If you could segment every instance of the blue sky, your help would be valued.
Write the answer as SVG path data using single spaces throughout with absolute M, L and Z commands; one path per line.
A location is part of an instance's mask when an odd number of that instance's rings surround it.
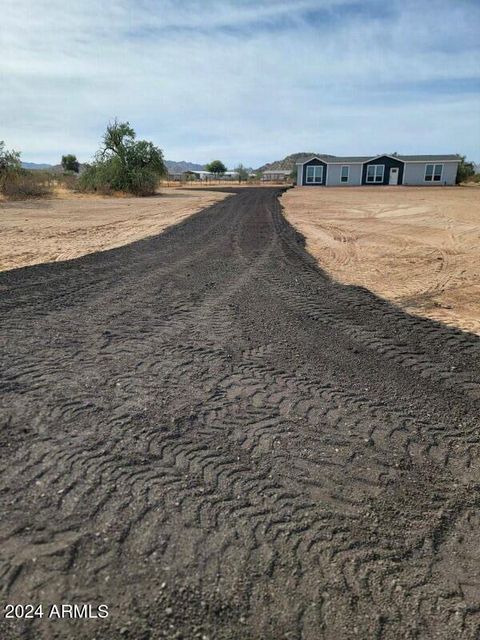
M 139 137 L 150 139 L 160 146 L 168 159 L 205 162 L 218 157 L 231 167 L 240 162 L 253 167 L 298 151 L 313 151 L 341 155 L 399 153 L 462 153 L 480 163 L 480 2 L 476 0 L 362 0 L 182 0 L 2 0 L 0 31 L 0 139 L 22 152 L 22 160 L 57 163 L 63 153 L 75 153 L 84 162 L 92 158 L 108 121 L 114 117 L 131 121 Z

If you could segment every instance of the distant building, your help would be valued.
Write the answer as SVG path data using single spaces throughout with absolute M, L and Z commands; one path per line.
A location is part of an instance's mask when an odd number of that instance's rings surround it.
M 187 179 L 207 180 L 216 177 L 213 173 L 203 170 L 188 170 L 183 172 L 184 177 Z
M 196 179 L 204 181 L 213 179 L 217 180 L 221 179 L 228 180 L 238 179 L 238 173 L 235 171 L 227 171 L 222 174 L 215 174 L 205 170 L 188 170 L 183 173 L 184 179 Z
M 262 172 L 261 180 L 264 181 L 275 181 L 275 182 L 287 180 L 291 173 L 291 170 L 285 169 L 272 169 L 270 170 L 266 170 Z
M 349 186 L 372 185 L 415 185 L 432 186 L 455 185 L 458 165 L 462 159 L 457 155 L 388 155 L 384 154 L 376 157 L 353 157 L 315 156 L 297 163 L 297 185 L 312 186 Z

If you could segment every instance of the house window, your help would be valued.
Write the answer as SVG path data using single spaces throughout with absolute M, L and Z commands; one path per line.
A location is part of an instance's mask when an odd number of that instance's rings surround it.
M 384 165 L 367 165 L 367 182 L 372 183 L 383 183 L 384 175 Z
M 341 171 L 341 182 L 348 182 L 349 178 L 349 166 L 342 166 Z
M 323 179 L 323 165 L 308 165 L 306 171 L 306 183 L 322 183 Z
M 442 177 L 443 168 L 443 164 L 427 164 L 425 171 L 425 181 L 430 182 L 434 181 L 436 182 L 440 182 Z

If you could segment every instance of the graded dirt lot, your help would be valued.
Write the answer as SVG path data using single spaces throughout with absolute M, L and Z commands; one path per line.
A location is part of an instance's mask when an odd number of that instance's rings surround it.
M 63 192 L 60 197 L 47 200 L 43 199 L 12 202 L 0 201 L 0 271 L 29 265 L 70 259 L 91 253 L 120 246 L 160 232 L 205 207 L 224 198 L 226 194 L 215 191 L 166 188 L 157 196 L 145 198 L 125 197 L 103 197 Z
M 306 237 L 308 250 L 316 257 L 321 267 L 342 283 L 361 285 L 397 304 L 409 312 L 434 319 L 480 334 L 480 188 L 473 186 L 448 188 L 416 187 L 377 187 L 323 188 L 301 187 L 288 191 L 282 198 L 286 216 Z
M 480 629 L 480 523 L 478 490 L 480 475 L 480 338 L 433 321 L 410 316 L 365 289 L 340 284 L 321 271 L 281 212 L 278 189 L 243 189 L 158 236 L 75 260 L 1 272 L 2 339 L 0 461 L 0 581 L 4 603 L 73 604 L 109 605 L 109 618 L 92 620 L 0 620 L 1 639 L 209 640 L 478 640 Z

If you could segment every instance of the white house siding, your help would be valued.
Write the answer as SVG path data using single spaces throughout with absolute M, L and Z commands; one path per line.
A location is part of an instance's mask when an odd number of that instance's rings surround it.
M 297 185 L 302 185 L 303 166 L 304 165 L 297 165 Z
M 351 164 L 345 163 L 344 165 L 340 164 L 328 164 L 327 179 L 327 186 L 356 186 L 361 185 L 362 171 L 362 164 Z M 343 166 L 349 166 L 349 177 L 348 182 L 341 182 L 341 170 Z
M 403 183 L 405 185 L 440 186 L 445 184 L 450 185 L 455 185 L 458 163 L 454 162 L 407 162 L 405 164 Z M 442 178 L 440 182 L 426 182 L 425 179 L 426 164 L 443 164 Z

